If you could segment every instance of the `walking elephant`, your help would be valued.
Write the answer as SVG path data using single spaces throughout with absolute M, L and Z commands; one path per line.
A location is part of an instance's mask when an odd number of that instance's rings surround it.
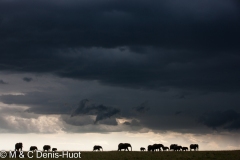
M 171 144 L 170 146 L 170 150 L 174 150 L 175 147 L 179 145 L 176 144 Z
M 15 151 L 20 151 L 21 150 L 22 152 L 23 145 L 20 141 L 19 143 L 16 143 L 15 146 Z
M 175 146 L 174 149 L 174 151 L 178 151 L 182 150 L 182 146 Z
M 57 148 L 52 148 L 52 152 L 53 152 L 57 151 Z
M 128 152 L 129 151 L 128 147 L 131 147 L 131 151 L 132 151 L 132 147 L 131 144 L 127 143 L 120 143 L 118 146 L 118 151 L 121 151 L 123 148 L 125 152 L 127 148 Z
M 161 148 L 164 147 L 163 144 L 153 144 L 153 148 L 152 151 L 161 151 Z
M 51 148 L 51 146 L 49 145 L 44 145 L 43 147 L 43 151 L 49 151 Z
M 99 152 L 101 148 L 103 152 L 103 150 L 102 146 L 96 145 L 93 147 L 93 151 L 98 150 Z
M 140 151 L 145 151 L 145 149 L 146 148 L 142 147 L 141 146 Z
M 39 149 L 35 146 L 31 146 L 30 149 L 30 151 L 35 151 Z
M 148 145 L 148 151 L 153 151 L 153 145 Z
M 197 144 L 191 144 L 190 147 L 190 152 L 193 148 L 195 152 L 197 150 L 199 149 L 199 145 Z
M 188 147 L 182 147 L 182 151 L 187 151 L 188 149 Z
M 169 147 L 167 147 L 163 146 L 162 149 L 163 147 L 163 151 L 169 150 Z

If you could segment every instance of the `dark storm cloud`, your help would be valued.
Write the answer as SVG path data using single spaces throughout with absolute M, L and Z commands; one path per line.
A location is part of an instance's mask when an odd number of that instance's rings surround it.
M 237 112 L 233 110 L 228 110 L 224 111 L 216 111 L 208 112 L 204 114 L 199 118 L 199 122 L 205 125 L 214 129 L 220 128 L 220 127 L 231 130 L 236 129 L 240 129 L 240 113 Z
M 150 45 L 179 48 L 197 48 L 201 47 L 205 48 L 228 47 L 225 45 L 237 47 L 237 43 L 231 39 L 238 36 L 232 33 L 239 33 L 237 27 L 231 24 L 240 24 L 235 22 L 239 17 L 236 2 L 232 1 L 215 0 L 210 2 L 206 1 L 196 2 L 185 0 L 180 3 L 176 1 L 171 2 L 165 1 L 157 1 L 153 0 L 145 2 L 143 1 L 137 3 L 134 1 L 88 1 L 61 1 L 61 4 L 57 1 L 33 1 L 25 0 L 23 1 L 1 1 L 1 13 L 8 16 L 1 16 L 1 22 L 2 28 L 6 31 L 2 38 L 7 38 L 5 43 L 19 43 L 18 39 L 22 38 L 19 45 L 29 42 L 35 47 L 42 45 L 52 48 L 64 46 L 66 47 L 93 46 L 109 47 L 139 45 Z M 227 38 L 232 42 L 226 41 Z
M 75 126 L 83 126 L 96 124 L 96 120 L 89 115 L 83 115 L 71 117 L 68 115 L 63 115 L 65 114 L 61 115 L 61 119 L 68 124 Z M 98 121 L 98 124 L 101 124 L 113 126 L 119 125 L 118 124 L 115 118 L 106 118 L 108 119 L 104 119 L 100 121 Z
M 30 77 L 24 77 L 23 80 L 27 82 L 31 82 L 33 79 Z
M 95 124 L 100 121 L 103 120 L 110 118 L 115 115 L 119 114 L 120 112 L 120 110 L 116 108 L 106 106 L 102 105 L 98 105 L 92 104 L 91 103 L 88 99 L 82 99 L 78 107 L 75 109 L 71 115 L 71 117 L 73 117 L 79 115 L 96 115 Z M 107 121 L 106 122 L 107 124 Z
M 129 122 L 125 122 L 122 124 L 127 125 L 131 125 L 131 123 Z
M 78 116 L 71 117 L 68 115 L 61 115 L 61 119 L 68 124 L 75 126 L 80 126 L 89 125 L 94 123 L 94 118 L 93 120 L 90 116 L 86 115 Z
M 239 119 L 228 118 L 227 114 L 234 116 L 234 113 L 216 112 L 210 112 L 203 115 L 199 124 L 194 120 L 208 108 L 213 108 L 219 104 L 223 108 L 221 102 L 225 103 L 228 98 L 229 106 L 239 115 L 237 108 L 238 101 L 236 97 L 229 98 L 227 94 L 234 94 L 240 90 L 240 47 L 239 43 L 240 31 L 240 20 L 239 2 L 232 0 L 206 0 L 198 1 L 186 0 L 160 1 L 154 0 L 142 1 L 92 0 L 88 1 L 62 0 L 37 0 L 33 1 L 27 0 L 1 0 L 0 5 L 0 71 L 11 73 L 29 73 L 22 76 L 24 81 L 34 83 L 28 74 L 52 74 L 64 79 L 85 80 L 89 82 L 96 81 L 100 94 L 96 93 L 94 89 L 84 93 L 76 92 L 80 87 L 74 86 L 69 91 L 47 89 L 42 92 L 24 92 L 24 95 L 11 95 L 1 94 L 0 99 L 2 103 L 29 106 L 25 113 L 50 114 L 60 114 L 63 121 L 74 126 L 84 126 L 90 124 L 104 124 L 114 126 L 118 124 L 115 117 L 126 118 L 129 122 L 123 123 L 129 126 L 139 126 L 157 130 L 183 130 L 187 132 L 191 129 L 200 125 L 205 125 L 211 128 L 225 127 L 225 129 L 239 129 Z M 71 114 L 72 106 L 64 106 L 65 102 L 73 101 L 81 97 L 90 97 L 95 96 L 111 105 L 107 106 L 92 104 L 87 100 L 83 100 L 72 113 L 72 117 L 66 115 Z M 121 107 L 121 114 L 119 108 L 109 107 L 113 104 Z M 142 103 L 147 98 L 152 104 Z M 64 83 L 67 89 L 71 84 Z M 0 84 L 7 83 L 1 79 Z M 109 88 L 115 91 L 106 92 Z M 223 96 L 215 95 L 222 92 Z M 66 92 L 60 96 L 59 92 Z M 10 85 L 1 85 L 2 88 Z M 221 116 L 226 117 L 220 121 Z M 82 94 L 77 98 L 76 94 Z M 137 114 L 147 112 L 149 114 Z M 9 84 L 13 82 L 8 80 Z M 85 91 L 89 90 L 83 87 Z
M 119 109 L 106 107 L 105 106 L 101 106 L 101 110 L 97 115 L 95 122 L 96 123 L 99 121 L 103 120 L 107 118 L 109 118 L 119 113 L 121 111 Z
M 99 120 L 99 124 L 101 124 L 113 126 L 117 126 L 118 124 L 118 123 L 115 118 L 106 118 L 108 119 L 104 119 L 100 121 Z
M 126 122 L 122 123 L 125 125 L 134 126 L 139 126 L 140 128 L 141 124 L 139 121 L 138 121 L 134 119 L 130 122 Z
M 175 115 L 178 115 L 182 113 L 181 111 L 177 111 L 176 110 Z
M 146 113 L 150 108 L 146 105 L 148 105 L 148 101 L 146 101 L 142 103 L 138 106 L 137 107 L 133 107 L 133 110 L 137 112 L 138 113 Z
M 0 65 L 0 70 L 6 70 L 16 72 L 49 73 L 64 77 L 89 80 L 99 80 L 102 84 L 135 88 L 153 89 L 167 92 L 169 88 L 194 89 L 212 91 L 239 91 L 239 81 L 240 77 L 238 73 L 240 66 L 238 62 L 240 61 L 238 38 L 240 34 L 240 27 L 238 1 L 213 0 L 193 1 L 188 0 L 180 1 L 137 1 L 98 1 L 37 1 L 24 0 L 20 1 L 4 1 L 0 1 L 0 50 L 1 54 Z
M 63 114 L 70 113 L 71 111 L 71 106 L 66 106 L 64 105 L 65 97 L 59 99 L 58 95 L 52 95 L 52 93 L 44 92 L 27 92 L 22 95 L 1 95 L 0 98 L 1 103 L 10 104 L 24 105 L 29 107 L 30 108 L 24 111 L 26 112 L 30 112 L 40 114 Z
M 0 80 L 0 84 L 8 84 L 6 82 L 1 79 Z
M 29 92 L 31 93 L 27 93 L 20 95 L 1 95 L 0 98 L 1 102 L 5 103 L 6 104 L 21 104 L 19 105 L 24 104 L 38 104 L 48 101 L 48 100 L 44 98 L 47 98 L 42 96 L 44 95 L 40 92 Z

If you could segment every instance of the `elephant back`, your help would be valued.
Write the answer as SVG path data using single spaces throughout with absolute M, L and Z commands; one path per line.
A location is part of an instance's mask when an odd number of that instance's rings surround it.
M 39 149 L 35 146 L 31 146 L 30 148 L 30 152 L 31 151 Z
M 49 145 L 44 145 L 43 148 L 43 150 L 47 150 L 51 149 L 51 146 Z
M 175 148 L 177 145 L 178 144 L 171 144 L 170 146 L 170 150 Z
M 124 143 L 119 143 L 118 147 L 121 147 L 123 144 Z
M 103 148 L 99 145 L 96 145 L 95 144 L 94 149 L 96 149 Z

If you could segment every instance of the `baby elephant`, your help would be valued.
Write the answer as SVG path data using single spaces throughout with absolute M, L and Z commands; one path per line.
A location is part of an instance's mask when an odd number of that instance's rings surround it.
M 182 151 L 187 151 L 188 149 L 188 147 L 182 147 Z
M 53 152 L 57 151 L 57 148 L 52 148 L 52 152 Z
M 163 151 L 169 150 L 169 147 L 164 147 L 166 146 L 162 147 Z
M 141 151 L 145 151 L 145 148 L 143 147 L 140 148 Z
M 98 150 L 99 152 L 101 148 L 103 152 L 103 150 L 102 146 L 96 145 L 93 147 L 93 151 Z
M 35 146 L 31 146 L 30 149 L 30 151 L 35 151 L 39 149 Z

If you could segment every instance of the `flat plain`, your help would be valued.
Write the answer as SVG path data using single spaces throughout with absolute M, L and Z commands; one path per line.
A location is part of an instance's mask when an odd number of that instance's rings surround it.
M 150 152 L 144 151 L 146 152 L 134 151 L 130 152 L 126 151 L 110 151 L 96 152 L 84 151 L 80 151 L 81 153 L 81 159 L 85 160 L 240 160 L 240 150 L 235 150 L 233 151 L 190 151 L 182 152 L 184 151 L 176 152 L 172 151 Z M 24 152 L 25 158 L 16 158 L 18 159 L 27 160 L 25 159 L 31 160 L 37 160 L 42 159 L 46 160 L 55 159 L 70 159 L 68 160 L 80 159 L 80 158 L 65 158 L 67 157 L 61 158 L 37 158 L 35 157 L 31 158 L 27 158 L 26 153 L 27 152 Z M 14 158 L 12 158 L 6 157 L 5 160 L 9 160 Z M 61 155 L 63 153 L 61 152 L 56 152 Z M 73 153 L 75 152 L 70 152 Z

